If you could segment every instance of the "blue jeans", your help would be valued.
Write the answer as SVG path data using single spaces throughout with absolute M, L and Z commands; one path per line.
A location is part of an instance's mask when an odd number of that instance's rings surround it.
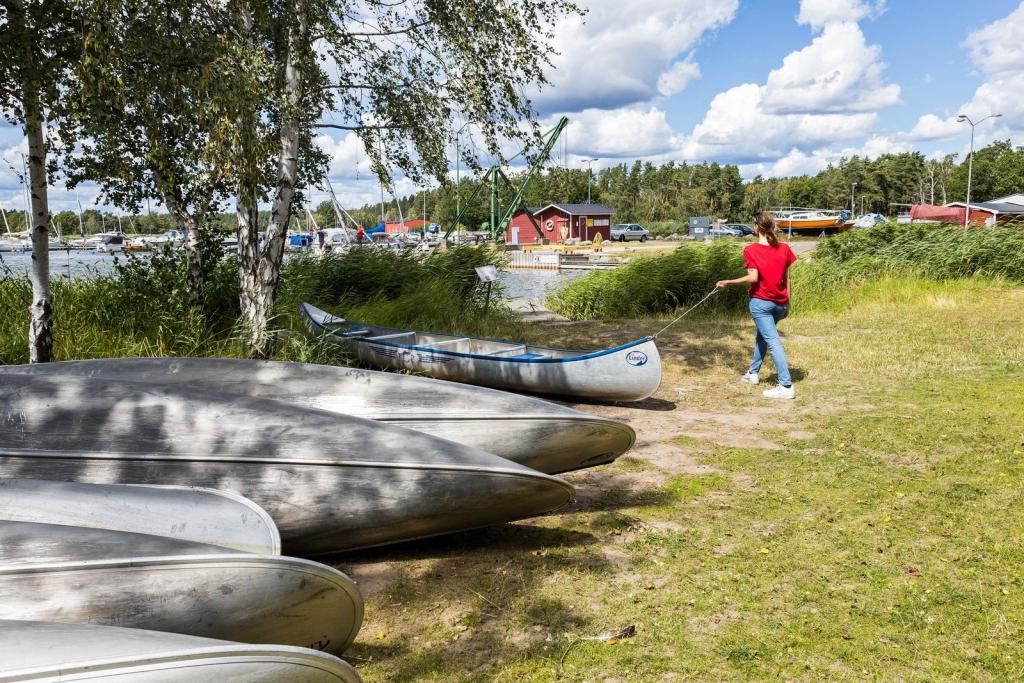
M 779 385 L 790 386 L 792 382 L 787 360 L 776 325 L 780 321 L 788 315 L 789 305 L 751 297 L 749 301 L 749 309 L 757 331 L 752 363 L 748 373 L 758 373 L 769 350 L 777 370 Z

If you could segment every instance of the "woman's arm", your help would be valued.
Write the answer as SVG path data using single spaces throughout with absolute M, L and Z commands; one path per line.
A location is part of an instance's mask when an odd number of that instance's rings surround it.
M 716 286 L 719 289 L 724 289 L 730 286 L 741 285 L 748 285 L 755 284 L 758 280 L 759 274 L 757 268 L 747 268 L 747 275 L 741 278 L 717 281 Z

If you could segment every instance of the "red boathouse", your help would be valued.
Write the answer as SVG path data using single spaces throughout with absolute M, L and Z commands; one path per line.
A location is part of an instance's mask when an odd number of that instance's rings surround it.
M 605 240 L 609 239 L 614 211 L 609 207 L 598 204 L 550 204 L 544 207 L 532 207 L 528 209 L 541 229 L 545 238 L 552 244 L 562 243 L 570 239 L 577 239 L 583 241 L 592 240 L 599 232 Z M 511 245 L 539 244 L 541 239 L 526 213 L 521 211 L 514 216 L 505 232 L 505 243 Z

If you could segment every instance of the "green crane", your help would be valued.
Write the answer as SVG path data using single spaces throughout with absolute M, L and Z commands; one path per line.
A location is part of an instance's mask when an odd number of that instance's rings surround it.
M 462 221 L 463 216 L 486 185 L 490 190 L 490 218 L 489 225 L 492 238 L 505 229 L 519 210 L 523 209 L 543 243 L 548 243 L 541 227 L 523 204 L 523 195 L 530 180 L 542 171 L 561 133 L 569 123 L 569 119 L 563 116 L 553 128 L 541 137 L 543 144 L 540 154 L 530 162 L 528 172 L 517 189 L 499 165 L 491 166 L 484 175 L 481 180 L 444 234 L 446 240 Z M 511 188 L 516 192 L 504 212 L 500 203 L 499 192 L 502 187 Z M 525 148 L 506 161 L 510 162 L 521 156 L 525 158 L 527 150 Z

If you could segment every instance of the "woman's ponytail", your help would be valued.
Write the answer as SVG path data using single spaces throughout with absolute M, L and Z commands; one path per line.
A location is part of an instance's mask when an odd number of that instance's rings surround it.
M 774 217 L 769 212 L 761 212 L 756 215 L 754 221 L 759 232 L 765 236 L 768 242 L 772 247 L 776 247 L 779 243 L 776 225 Z

